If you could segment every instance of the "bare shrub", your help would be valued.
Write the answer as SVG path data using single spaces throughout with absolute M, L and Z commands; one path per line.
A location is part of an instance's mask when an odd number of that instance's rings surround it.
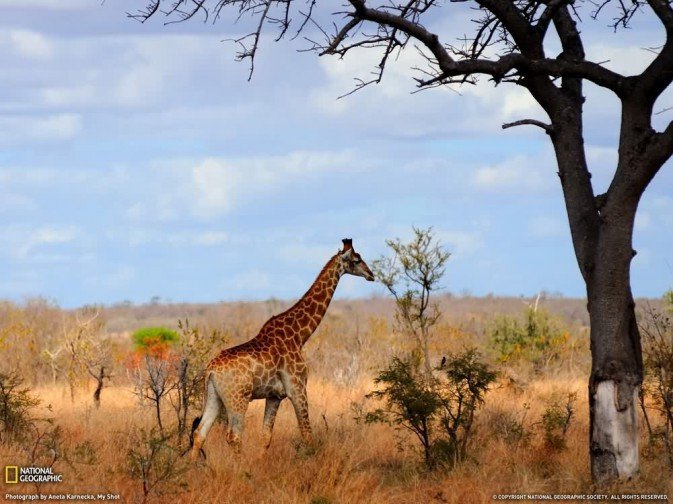
M 562 400 L 552 400 L 543 413 L 541 421 L 541 425 L 543 433 L 544 441 L 546 447 L 554 450 L 562 450 L 566 448 L 566 436 L 575 413 L 575 405 L 577 397 L 577 392 L 571 392 Z
M 23 380 L 16 371 L 7 373 L 0 373 L 0 420 L 1 424 L 0 435 L 0 442 L 5 443 L 9 443 L 15 441 L 21 441 L 29 437 L 34 421 L 32 410 L 41 402 L 37 398 L 32 395 L 30 388 L 23 386 Z
M 532 436 L 532 432 L 526 424 L 526 419 L 530 410 L 530 404 L 524 403 L 521 411 L 498 410 L 491 415 L 489 424 L 492 426 L 494 434 L 508 444 L 514 446 L 527 444 L 530 440 Z
M 126 452 L 126 463 L 123 471 L 142 484 L 143 503 L 152 495 L 161 496 L 169 493 L 173 494 L 187 489 L 187 483 L 181 478 L 188 469 L 188 461 L 181 456 L 175 436 L 163 433 L 154 428 L 149 430 L 142 428 L 128 435 L 128 441 L 129 447 Z
M 665 297 L 666 304 L 663 312 L 650 307 L 645 309 L 640 319 L 640 327 L 643 337 L 643 347 L 645 375 L 640 398 L 641 409 L 643 413 L 648 432 L 650 444 L 654 446 L 662 445 L 667 455 L 669 466 L 673 468 L 673 322 L 666 312 L 673 313 L 673 294 L 670 290 L 667 294 L 671 300 Z M 647 410 L 655 412 L 656 417 L 652 419 Z

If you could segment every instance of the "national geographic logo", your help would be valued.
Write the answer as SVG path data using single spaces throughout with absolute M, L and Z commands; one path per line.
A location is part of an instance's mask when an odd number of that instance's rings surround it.
M 30 483 L 59 483 L 63 481 L 61 474 L 54 474 L 52 467 L 29 467 L 9 466 L 5 466 L 5 484 Z
M 18 476 L 19 470 L 18 466 L 5 466 L 5 484 L 14 484 L 18 483 Z

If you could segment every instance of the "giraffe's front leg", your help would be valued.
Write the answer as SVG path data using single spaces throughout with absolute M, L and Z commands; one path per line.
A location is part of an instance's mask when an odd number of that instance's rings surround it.
M 285 375 L 283 380 L 287 394 L 291 401 L 294 407 L 302 437 L 305 443 L 309 445 L 313 445 L 313 440 L 308 411 L 308 401 L 306 387 L 306 374 L 302 372 L 302 375 Z
M 265 448 L 269 449 L 271 442 L 273 429 L 276 416 L 279 406 L 282 400 L 281 398 L 273 397 L 269 397 L 266 399 L 263 425 L 263 432 Z

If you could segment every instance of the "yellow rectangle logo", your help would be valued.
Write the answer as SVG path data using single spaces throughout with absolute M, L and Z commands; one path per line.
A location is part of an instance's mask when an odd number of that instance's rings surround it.
M 14 484 L 18 483 L 18 479 L 19 471 L 18 466 L 5 466 L 5 484 Z

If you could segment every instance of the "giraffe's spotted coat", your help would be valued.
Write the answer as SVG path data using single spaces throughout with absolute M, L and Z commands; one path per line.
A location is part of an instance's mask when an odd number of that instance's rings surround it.
M 206 395 L 202 414 L 192 451 L 192 458 L 197 458 L 208 432 L 222 407 L 226 412 L 227 440 L 238 452 L 242 433 L 244 417 L 250 401 L 256 399 L 266 399 L 264 421 L 265 443 L 269 447 L 276 414 L 281 401 L 287 397 L 293 404 L 303 439 L 308 443 L 312 442 L 306 387 L 308 371 L 302 352 L 302 347 L 314 332 L 325 314 L 340 279 L 346 273 L 361 276 L 371 281 L 375 278 L 369 268 L 352 247 L 352 240 L 344 239 L 344 248 L 329 260 L 305 295 L 290 309 L 269 319 L 254 338 L 242 344 L 223 350 L 208 365 L 206 371 Z

